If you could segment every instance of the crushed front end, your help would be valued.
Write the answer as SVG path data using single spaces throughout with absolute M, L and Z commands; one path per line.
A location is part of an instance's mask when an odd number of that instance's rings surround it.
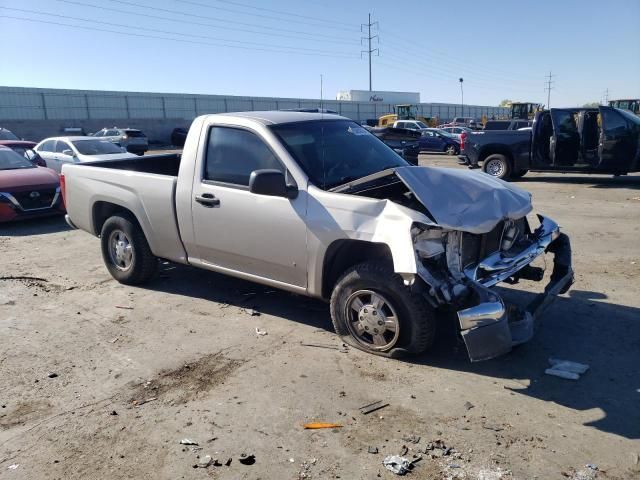
M 559 226 L 549 218 L 538 215 L 539 226 L 532 231 L 526 218 L 500 221 L 490 232 L 480 234 L 434 227 L 415 225 L 412 231 L 418 274 L 427 286 L 426 298 L 436 307 L 452 308 L 456 311 L 459 331 L 472 361 L 486 360 L 506 353 L 514 346 L 532 339 L 537 320 L 548 305 L 557 295 L 566 292 L 573 282 L 570 242 L 568 236 L 560 232 Z M 554 255 L 552 275 L 543 292 L 527 305 L 508 304 L 492 287 L 501 282 L 516 283 L 520 280 L 542 281 L 545 270 L 530 265 L 534 260 L 547 252 Z

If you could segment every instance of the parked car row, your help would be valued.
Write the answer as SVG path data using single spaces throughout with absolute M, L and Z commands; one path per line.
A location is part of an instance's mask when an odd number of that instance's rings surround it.
M 65 212 L 61 194 L 59 175 L 51 169 L 35 165 L 22 155 L 5 146 L 0 146 L 0 223 L 20 219 L 61 214 Z

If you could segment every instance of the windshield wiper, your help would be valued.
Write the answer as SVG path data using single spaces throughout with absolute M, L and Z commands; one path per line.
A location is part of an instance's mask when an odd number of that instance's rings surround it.
M 394 166 L 387 167 L 381 170 L 365 176 L 353 178 L 345 177 L 345 180 L 341 180 L 340 184 L 329 189 L 328 191 L 337 193 L 349 191 L 353 187 L 379 179 L 384 178 L 393 174 L 394 174 L 394 168 L 399 167 L 398 165 L 392 165 Z

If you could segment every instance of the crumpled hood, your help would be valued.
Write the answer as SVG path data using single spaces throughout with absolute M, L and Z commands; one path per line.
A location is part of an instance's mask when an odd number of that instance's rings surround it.
M 437 223 L 443 228 L 481 234 L 489 232 L 501 221 L 507 219 L 518 219 L 528 214 L 532 209 L 530 193 L 520 188 L 486 174 L 467 170 L 431 167 L 417 167 L 396 167 L 395 173 L 429 211 Z

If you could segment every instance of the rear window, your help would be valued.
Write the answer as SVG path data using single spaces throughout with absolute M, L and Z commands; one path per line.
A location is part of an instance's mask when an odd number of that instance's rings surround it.
M 145 137 L 145 134 L 139 130 L 125 130 L 124 132 L 127 136 L 132 137 Z

